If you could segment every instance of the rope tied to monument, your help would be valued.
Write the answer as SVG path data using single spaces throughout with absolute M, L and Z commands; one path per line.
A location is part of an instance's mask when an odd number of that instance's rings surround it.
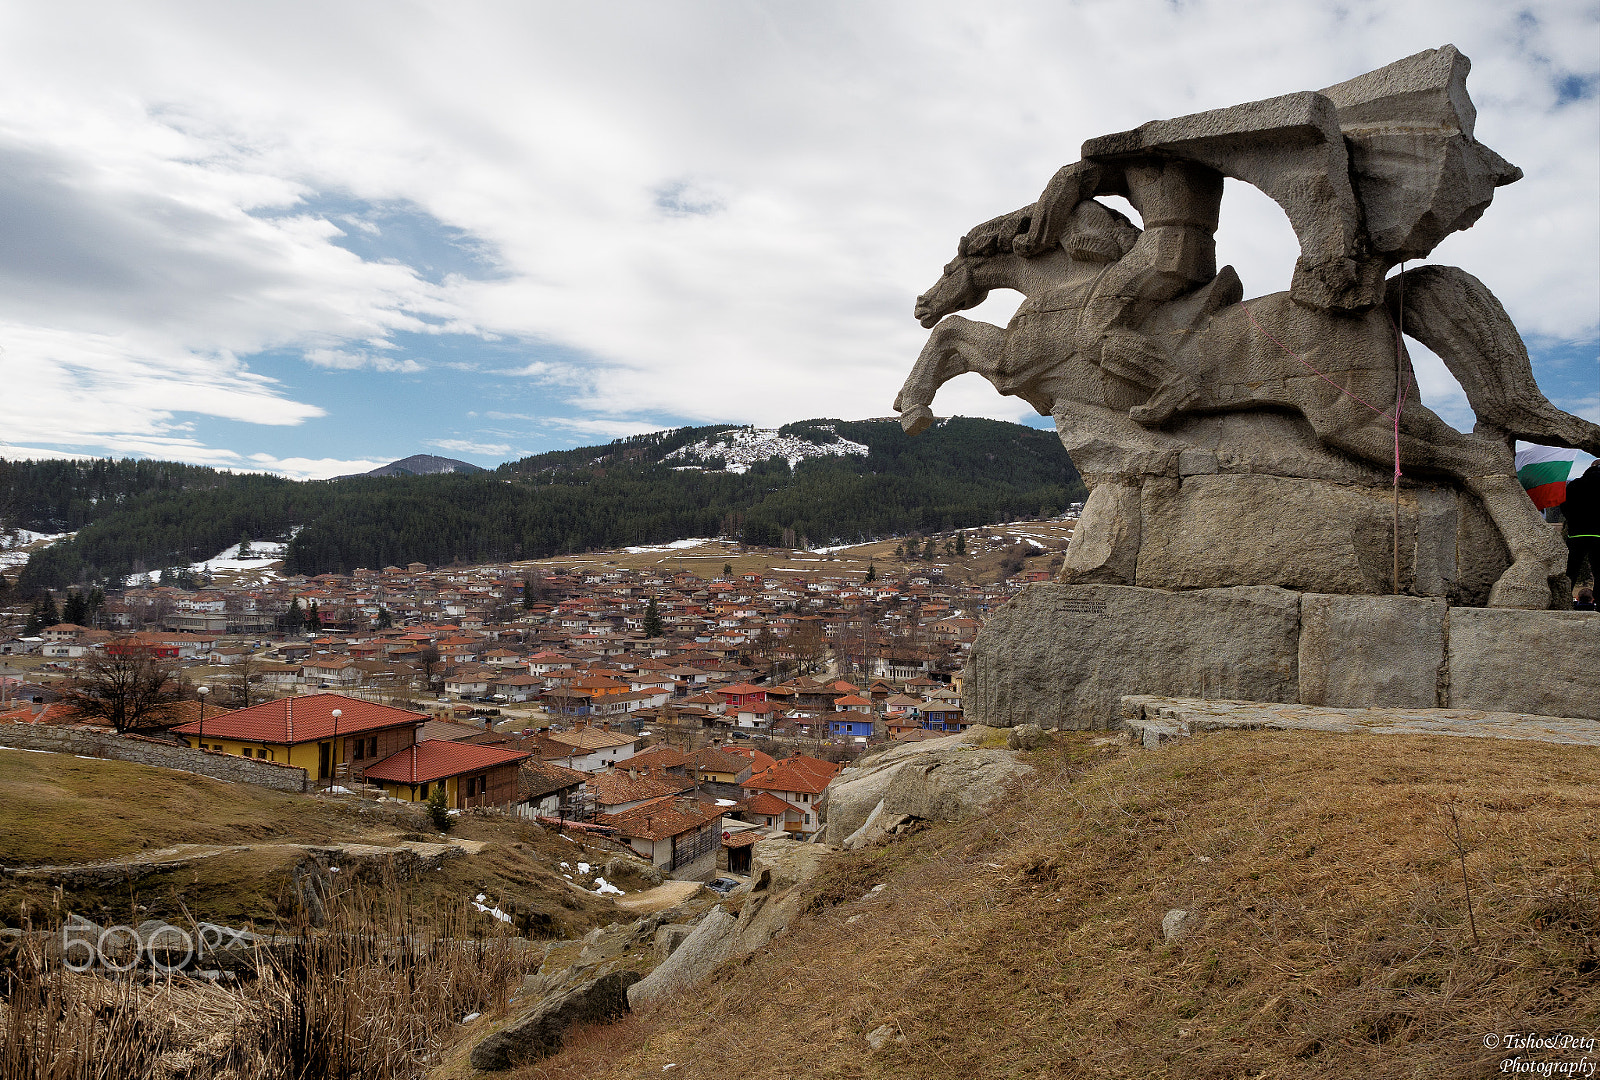
M 1395 333 L 1396 349 L 1396 395 L 1394 408 L 1389 411 L 1381 410 L 1333 380 L 1264 328 L 1254 317 L 1247 304 L 1241 303 L 1248 320 L 1254 328 L 1312 373 L 1335 388 L 1343 395 L 1366 407 L 1380 417 L 1392 421 L 1393 437 L 1393 518 L 1392 529 L 1393 551 L 1393 591 L 1397 596 L 1400 591 L 1400 557 L 1399 484 L 1401 477 L 1400 420 L 1406 397 L 1405 372 L 1405 352 L 1401 327 L 1404 315 L 1404 279 L 1405 267 L 1402 261 L 1398 299 L 1400 323 L 1390 314 L 1390 321 Z

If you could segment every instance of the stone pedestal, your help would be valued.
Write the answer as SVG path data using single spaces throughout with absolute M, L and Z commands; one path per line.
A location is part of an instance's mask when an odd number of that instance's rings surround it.
M 1121 421 L 1104 418 L 1098 428 L 1074 416 L 1074 428 L 1062 428 L 1063 440 L 1091 488 L 1060 577 L 1062 583 L 1106 583 L 1183 590 L 1268 584 L 1298 591 L 1353 595 L 1384 595 L 1394 592 L 1394 496 L 1389 473 L 1322 449 L 1305 431 L 1303 421 L 1272 413 L 1189 418 L 1168 434 L 1139 433 L 1146 442 L 1188 443 L 1193 449 L 1127 449 L 1099 429 Z M 1443 598 L 1456 605 L 1482 606 L 1511 561 L 1509 551 L 1478 500 L 1452 485 L 1407 475 L 1399 492 L 1400 589 L 1405 594 Z
M 1120 697 L 1140 694 L 1346 707 L 1452 708 L 1600 719 L 1600 613 L 1448 607 L 1442 599 L 1303 593 L 1267 585 L 1172 591 L 1118 585 L 1042 583 L 1032 585 L 993 614 L 975 641 L 963 685 L 966 720 L 1003 728 L 1027 723 L 1091 731 L 1118 726 Z
M 963 704 L 968 722 L 1007 727 L 1030 722 L 1076 729 L 1103 729 L 1116 725 L 1119 699 L 1128 693 L 1270 701 L 1296 700 L 1298 689 L 1299 594 L 1266 586 L 1174 592 L 1129 587 L 1043 583 L 1031 586 L 993 613 L 975 641 L 963 689 Z

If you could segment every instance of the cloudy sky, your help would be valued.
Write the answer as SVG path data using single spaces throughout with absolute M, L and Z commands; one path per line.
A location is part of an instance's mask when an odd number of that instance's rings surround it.
M 1030 201 L 1084 139 L 1159 118 L 1330 84 L 1447 41 L 1472 57 L 1478 137 L 1525 170 L 1472 231 L 1448 239 L 1432 259 L 1468 268 L 1499 294 L 1527 338 L 1546 394 L 1569 409 L 1600 420 L 1600 5 L 1568 2 L 1205 0 L 1015 3 L 906 2 L 504 3 L 45 4 L 0 2 L 0 456 L 128 454 L 321 477 L 428 452 L 489 465 L 524 454 L 682 424 L 883 416 L 926 335 L 910 312 L 967 227 Z M 1253 295 L 1285 289 L 1296 248 L 1283 214 L 1257 192 L 1229 182 L 1218 246 Z M 937 411 L 1024 420 L 1032 412 L 967 375 L 941 393 Z M 1458 425 L 1471 419 L 1442 366 L 1422 358 L 1425 399 Z M 991 299 L 977 315 L 1004 323 L 1014 297 Z

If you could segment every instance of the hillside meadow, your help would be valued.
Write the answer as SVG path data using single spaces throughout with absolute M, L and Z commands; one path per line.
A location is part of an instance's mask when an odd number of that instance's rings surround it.
M 1055 1077 L 1286 1078 L 1296 1077 L 1453 1078 L 1499 1075 L 1508 1052 L 1485 1048 L 1485 1034 L 1522 1031 L 1600 1034 L 1600 750 L 1476 739 L 1253 732 L 1212 734 L 1154 752 L 1128 751 L 1110 739 L 1074 735 L 1033 756 L 1039 778 L 981 821 L 930 827 L 896 844 L 841 856 L 815 887 L 810 913 L 758 956 L 725 965 L 707 985 L 667 1007 L 573 1034 L 562 1054 L 513 1074 L 519 1080 L 644 1077 L 851 1078 Z M 1174 908 L 1191 912 L 1184 936 L 1168 942 L 1161 921 Z M 1550 1052 L 1549 1063 L 1578 1060 L 1573 1052 Z

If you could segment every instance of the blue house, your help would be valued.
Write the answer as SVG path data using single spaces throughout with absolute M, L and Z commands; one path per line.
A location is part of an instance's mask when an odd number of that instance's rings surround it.
M 848 737 L 867 739 L 873 738 L 877 733 L 876 729 L 877 721 L 870 714 L 854 711 L 840 711 L 827 715 L 830 736 L 837 738 Z
M 957 732 L 966 730 L 967 725 L 964 719 L 962 709 L 957 706 L 938 703 L 932 703 L 924 708 L 921 715 L 921 727 L 927 730 Z

